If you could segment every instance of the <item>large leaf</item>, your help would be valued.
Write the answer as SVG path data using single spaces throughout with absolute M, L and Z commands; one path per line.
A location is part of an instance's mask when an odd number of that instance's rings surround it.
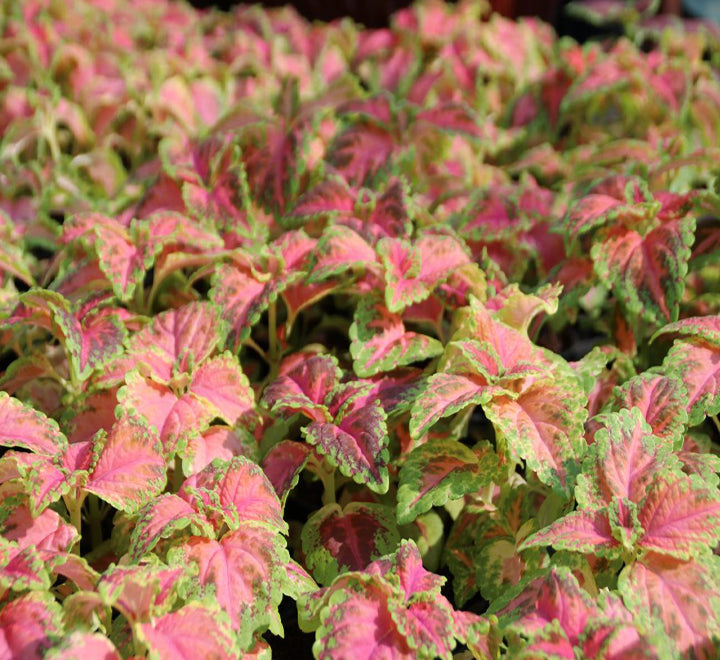
M 681 445 L 687 417 L 686 408 L 687 396 L 681 383 L 676 379 L 646 372 L 631 379 L 614 392 L 609 404 L 616 410 L 638 408 L 649 425 L 654 436 L 672 443 L 676 447 Z
M 93 463 L 85 490 L 94 494 L 119 509 L 131 513 L 139 509 L 162 491 L 166 482 L 166 471 L 165 460 L 157 435 L 144 423 L 129 417 L 122 417 L 116 423 L 106 437 L 100 437 L 94 450 Z
M 229 461 L 215 461 L 185 483 L 213 493 L 222 513 L 224 521 L 231 529 L 235 529 L 250 521 L 260 523 L 279 533 L 287 533 L 287 525 L 282 516 L 282 507 L 272 485 L 260 467 L 252 461 L 242 456 L 238 456 Z M 181 492 L 181 497 L 186 491 L 185 487 Z
M 498 396 L 483 404 L 484 413 L 507 444 L 509 454 L 514 460 L 523 459 L 528 469 L 534 471 L 540 480 L 564 492 L 572 485 L 572 476 L 583 457 L 585 447 L 583 423 L 586 415 L 584 394 L 577 384 L 569 380 L 538 380 L 515 397 L 504 395 Z
M 237 653 L 235 642 L 226 617 L 215 607 L 210 607 L 197 603 L 189 603 L 178 610 L 158 617 L 147 623 L 137 623 L 134 629 L 139 639 L 149 651 L 149 658 L 156 660 L 195 660 L 199 658 L 218 658 L 231 657 Z
M 0 657 L 9 658 L 26 658 L 30 660 L 40 659 L 52 644 L 51 638 L 62 634 L 62 620 L 61 609 L 52 596 L 46 592 L 30 592 L 4 605 L 0 612 Z
M 351 657 L 360 660 L 409 660 L 418 657 L 398 630 L 391 613 L 391 608 L 396 605 L 390 600 L 393 594 L 391 585 L 378 576 L 361 580 L 355 580 L 347 584 L 346 589 L 335 591 L 332 595 L 328 605 L 321 613 L 321 624 L 317 631 L 313 651 L 318 660 L 339 660 Z
M 680 301 L 685 288 L 684 278 L 687 273 L 695 223 L 694 219 L 689 217 L 664 223 L 644 236 L 623 226 L 615 226 L 604 233 L 601 240 L 593 246 L 591 253 L 594 263 L 595 270 L 602 282 L 611 287 L 630 313 L 657 324 L 677 320 Z
M 689 417 L 688 423 L 692 426 L 701 423 L 706 415 L 717 415 L 720 411 L 720 347 L 697 339 L 690 340 L 677 340 L 668 353 L 663 363 L 663 370 L 680 379 L 683 383 L 687 392 L 687 398 L 686 405 Z
M 263 393 L 262 402 L 272 413 L 281 412 L 288 414 L 301 412 L 311 419 L 319 422 L 328 420 L 329 413 L 324 405 L 327 396 L 333 391 L 340 381 L 341 373 L 336 360 L 333 356 L 298 353 L 284 359 L 280 365 L 277 379 L 268 385 Z
M 0 392 L 0 445 L 7 447 L 20 447 L 39 454 L 54 456 L 63 452 L 68 447 L 67 439 L 60 430 L 57 423 L 36 410 L 4 392 Z
M 259 525 L 245 524 L 237 530 L 225 534 L 220 540 L 192 537 L 172 550 L 171 562 L 181 565 L 196 564 L 199 592 L 211 594 L 229 617 L 232 628 L 239 633 L 242 647 L 247 647 L 254 632 L 258 630 L 262 631 L 272 623 L 274 612 L 282 599 L 285 576 L 285 564 L 289 560 L 283 539 L 275 531 Z
M 443 373 L 435 373 L 428 378 L 425 388 L 416 399 L 412 407 L 410 423 L 410 433 L 413 438 L 418 438 L 440 419 L 453 414 L 471 405 L 476 405 L 484 403 L 490 399 L 492 394 L 487 387 L 487 381 L 482 377 L 465 376 Z
M 628 608 L 637 616 L 645 618 L 651 626 L 665 632 L 681 657 L 713 658 L 717 652 L 712 639 L 720 635 L 720 585 L 718 581 L 718 560 L 711 555 L 700 561 L 687 562 L 649 552 L 641 561 L 637 561 L 625 568 L 618 578 L 618 588 Z
M 595 459 L 587 465 L 587 469 L 578 479 L 576 497 L 581 507 L 593 509 L 608 505 L 615 498 L 620 499 L 624 498 L 637 503 L 641 501 L 656 472 L 665 464 L 667 452 L 661 450 L 655 437 L 650 434 L 651 429 L 639 408 L 603 415 L 603 427 L 596 433 L 594 447 Z
M 720 539 L 720 497 L 715 489 L 711 490 L 692 478 L 684 478 L 675 480 L 658 478 L 649 490 L 638 513 L 638 518 L 644 532 L 639 545 L 658 554 L 668 554 L 681 559 L 688 559 L 701 553 L 707 548 L 714 548 Z
M 131 534 L 129 552 L 132 559 L 138 559 L 153 549 L 162 539 L 169 538 L 177 532 L 188 528 L 195 534 L 210 537 L 214 536 L 214 529 L 208 520 L 189 503 L 177 495 L 170 493 L 165 493 L 154 499 L 139 511 Z

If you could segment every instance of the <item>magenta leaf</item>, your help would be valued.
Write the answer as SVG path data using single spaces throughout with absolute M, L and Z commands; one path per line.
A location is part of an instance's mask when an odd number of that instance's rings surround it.
M 93 453 L 93 463 L 85 490 L 94 494 L 119 509 L 131 513 L 136 511 L 161 492 L 166 482 L 165 461 L 157 435 L 144 422 L 128 417 L 124 417 L 119 419 L 107 435 L 98 437 Z
M 376 252 L 360 234 L 348 227 L 339 224 L 329 226 L 323 233 L 316 247 L 313 266 L 308 278 L 311 283 L 321 282 L 329 278 L 355 271 L 363 272 L 364 270 L 376 267 L 378 260 Z
M 315 421 L 302 429 L 307 442 L 313 445 L 335 465 L 342 474 L 351 478 L 358 483 L 367 485 L 373 491 L 383 493 L 387 491 L 389 484 L 387 464 L 389 459 L 386 414 L 377 400 L 365 401 L 363 388 L 349 383 L 338 387 L 330 399 L 328 407 L 333 417 L 333 423 Z
M 283 440 L 271 448 L 262 461 L 262 468 L 272 485 L 283 506 L 290 491 L 297 485 L 301 471 L 303 470 L 312 454 L 312 449 L 305 444 L 289 440 Z
M 321 584 L 328 585 L 341 573 L 348 571 L 361 571 L 367 567 L 370 562 L 393 551 L 400 541 L 392 510 L 383 505 L 358 502 L 352 502 L 343 508 L 336 504 L 328 504 L 310 516 L 304 526 L 302 533 L 302 545 L 305 556 L 305 563 L 315 579 Z
M 336 359 L 330 355 L 297 353 L 284 359 L 280 366 L 277 379 L 268 385 L 263 393 L 262 402 L 272 413 L 281 412 L 289 415 L 300 411 L 312 420 L 320 422 L 328 420 L 329 413 L 324 405 L 327 397 L 340 382 L 341 372 Z

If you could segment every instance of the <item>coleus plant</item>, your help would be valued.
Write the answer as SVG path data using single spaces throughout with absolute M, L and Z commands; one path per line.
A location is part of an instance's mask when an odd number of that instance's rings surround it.
M 176 2 L 32 0 L 7 6 L 0 28 L 0 446 L 0 657 L 227 658 L 313 654 L 318 658 L 713 658 L 720 652 L 720 457 L 720 188 L 716 168 L 720 130 L 719 30 L 711 25 L 652 18 L 653 3 L 586 2 L 580 13 L 597 23 L 619 19 L 629 36 L 580 45 L 535 20 L 507 21 L 474 0 L 449 5 L 427 0 L 395 14 L 388 29 L 368 30 L 349 21 L 310 25 L 289 9 L 237 8 L 230 13 L 202 12 Z

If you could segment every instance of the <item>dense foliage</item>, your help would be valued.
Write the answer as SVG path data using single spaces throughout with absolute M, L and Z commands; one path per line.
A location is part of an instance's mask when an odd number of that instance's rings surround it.
M 286 630 L 321 658 L 707 658 L 716 656 L 720 631 L 720 458 L 720 199 L 716 169 L 720 153 L 720 38 L 712 29 L 622 13 L 630 36 L 581 46 L 533 19 L 510 23 L 471 0 L 452 7 L 431 0 L 395 14 L 391 29 L 364 30 L 351 22 L 309 25 L 290 10 L 202 13 L 170 0 L 5 0 L 0 23 L 0 318 L 2 372 L 0 390 L 0 658 L 267 658 Z M 593 2 L 587 15 L 617 8 L 619 3 Z

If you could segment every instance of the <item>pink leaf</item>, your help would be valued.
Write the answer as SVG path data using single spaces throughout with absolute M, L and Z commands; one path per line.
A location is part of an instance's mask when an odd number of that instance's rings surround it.
M 121 660 L 121 656 L 110 640 L 100 633 L 95 633 L 75 631 L 66 638 L 60 645 L 55 647 L 46 657 L 50 660 L 76 660 L 83 657 L 92 658 L 96 660 Z
M 307 463 L 313 451 L 305 444 L 289 440 L 283 440 L 272 448 L 264 457 L 262 463 L 263 470 L 272 484 L 275 491 L 283 504 L 290 491 L 297 483 L 300 473 Z
M 131 418 L 123 417 L 115 424 L 105 439 L 99 441 L 95 451 L 94 463 L 85 490 L 95 494 L 115 507 L 128 512 L 138 511 L 149 499 L 160 493 L 166 482 L 165 461 L 158 438 L 148 428 L 145 424 Z
M 529 537 L 518 547 L 518 551 L 538 545 L 551 545 L 556 549 L 561 549 L 602 556 L 603 552 L 619 547 L 618 542 L 613 536 L 607 513 L 603 510 L 592 512 L 576 511 L 566 515 L 545 528 Z
M 363 391 L 352 384 L 346 384 L 337 388 L 328 406 L 334 415 L 334 422 L 313 422 L 302 430 L 306 440 L 338 467 L 341 473 L 360 483 L 366 484 L 371 490 L 381 493 L 386 492 L 389 484 L 387 466 L 389 457 L 387 445 L 388 440 L 385 413 L 377 401 L 365 402 L 362 397 Z
M 181 568 L 167 568 L 161 565 L 157 566 L 150 564 L 140 564 L 129 566 L 116 566 L 104 572 L 98 584 L 98 592 L 103 596 L 103 600 L 117 609 L 131 622 L 146 620 L 155 614 L 155 608 L 161 608 L 169 599 L 179 578 L 183 572 Z
M 717 562 L 714 567 L 709 560 L 686 562 L 649 552 L 641 561 L 637 561 L 626 567 L 618 578 L 618 586 L 627 607 L 637 616 L 645 616 L 668 635 L 680 655 L 684 657 L 711 658 L 715 656 L 715 649 L 711 636 L 715 636 L 720 630 L 720 618 L 715 604 L 720 596 L 720 588 L 717 577 Z
M 60 431 L 56 422 L 4 392 L 0 392 L 0 444 L 7 447 L 21 447 L 37 453 L 53 456 L 62 452 L 67 448 L 67 439 Z
M 325 398 L 333 391 L 340 381 L 341 373 L 335 358 L 329 355 L 298 353 L 285 358 L 281 363 L 277 379 L 268 385 L 263 393 L 262 402 L 272 412 L 284 412 L 288 414 L 299 412 L 316 421 L 326 421 L 328 414 L 324 407 Z
M 184 499 L 172 493 L 165 493 L 156 498 L 140 510 L 130 540 L 130 556 L 134 559 L 138 559 L 153 549 L 158 542 L 171 536 L 176 532 L 188 528 L 196 534 L 203 534 L 209 537 L 214 536 L 214 529 L 208 520 Z
M 264 524 L 277 532 L 286 533 L 287 525 L 282 516 L 282 508 L 272 485 L 259 466 L 245 457 L 239 456 L 226 463 L 217 462 L 208 466 L 195 477 L 195 482 L 198 487 L 210 490 L 217 494 L 219 504 L 224 513 L 227 524 L 234 529 L 241 523 L 252 521 Z
M 692 426 L 701 423 L 706 415 L 714 415 L 720 412 L 720 347 L 713 345 L 701 340 L 693 339 L 691 340 L 677 340 L 668 353 L 663 363 L 663 368 L 682 381 L 687 392 L 687 398 L 686 405 L 689 416 L 688 423 Z
M 51 595 L 46 592 L 30 592 L 4 605 L 0 612 L 0 658 L 21 658 L 29 660 L 40 659 L 52 644 L 50 640 L 51 636 L 62 635 L 62 629 L 60 608 Z
M 638 515 L 639 521 L 645 532 L 638 545 L 659 554 L 667 554 L 683 559 L 688 559 L 699 554 L 707 547 L 715 547 L 720 537 L 720 499 L 717 494 L 691 478 L 682 478 L 670 483 L 659 477 L 648 491 Z
M 200 658 L 226 658 L 235 656 L 235 646 L 229 625 L 219 612 L 197 603 L 189 603 L 178 610 L 155 618 L 149 623 L 140 623 L 136 626 L 140 639 L 158 658 L 180 660 L 196 660 Z
M 284 541 L 274 531 L 262 526 L 248 524 L 235 531 L 227 533 L 218 541 L 193 537 L 177 548 L 177 556 L 185 564 L 192 562 L 198 565 L 198 583 L 209 592 L 228 615 L 233 629 L 241 633 L 242 638 L 248 639 L 255 630 L 271 623 L 271 611 L 278 606 L 281 599 L 285 568 L 282 562 Z
M 321 615 L 321 625 L 317 632 L 314 652 L 319 660 L 339 660 L 351 657 L 357 660 L 410 660 L 417 657 L 398 630 L 391 613 L 391 608 L 396 605 L 391 602 L 392 592 L 390 585 L 383 578 L 373 577 L 362 581 L 353 582 L 335 597 Z

